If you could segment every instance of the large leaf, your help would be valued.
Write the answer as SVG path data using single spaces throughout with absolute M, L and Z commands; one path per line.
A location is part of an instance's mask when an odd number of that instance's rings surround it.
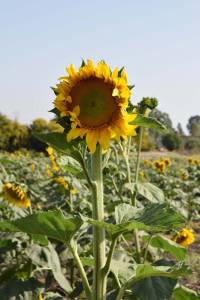
M 62 152 L 62 153 L 72 157 L 78 161 L 82 161 L 82 158 L 78 150 L 77 149 L 77 141 L 73 141 L 68 143 L 66 138 L 66 134 L 62 133 L 54 132 L 50 133 L 36 133 L 34 134 L 36 138 L 45 143 L 46 143 L 58 151 Z
M 0 222 L 0 231 L 20 232 L 24 232 L 30 234 L 43 235 L 53 239 L 58 240 L 65 243 L 69 242 L 72 237 L 80 227 L 82 225 L 82 221 L 79 217 L 69 218 L 64 217 L 61 211 L 55 210 L 56 211 L 41 212 L 37 213 L 12 221 L 6 221 Z
M 160 228 L 160 230 L 168 230 L 183 226 L 185 223 L 185 221 L 183 217 L 167 204 L 163 203 L 161 204 L 151 204 L 145 209 L 143 214 L 137 219 L 140 222 L 144 223 L 145 225 L 152 226 L 152 225 L 156 227 Z
M 34 264 L 40 266 L 44 268 L 51 269 L 53 273 L 55 279 L 62 288 L 67 292 L 71 292 L 72 290 L 70 283 L 68 281 L 62 273 L 60 262 L 59 258 L 57 253 L 52 245 L 53 244 L 49 244 L 48 247 L 41 247 L 38 245 L 31 245 L 29 249 L 27 249 L 27 254 Z
M 200 299 L 200 295 L 199 297 L 196 292 L 190 289 L 183 286 L 182 286 L 175 288 L 175 290 L 173 291 L 172 298 L 174 300 L 198 300 Z
M 138 194 L 142 195 L 143 197 L 152 202 L 157 203 L 164 202 L 164 195 L 163 191 L 154 185 L 150 183 L 146 182 L 142 183 L 138 182 L 137 184 L 137 188 Z
M 160 300 L 169 299 L 172 293 L 177 281 L 176 279 L 180 276 L 184 276 L 190 274 L 191 270 L 187 266 L 183 264 L 179 264 L 172 266 L 173 262 L 162 260 L 157 262 L 153 265 L 138 265 L 137 270 L 136 268 L 136 273 L 132 282 L 132 289 L 134 294 L 141 300 Z
M 151 117 L 145 117 L 141 115 L 138 115 L 136 119 L 131 122 L 131 124 L 137 125 L 143 127 L 147 128 L 151 128 L 161 131 L 166 130 L 166 127 L 157 120 Z
M 150 232 L 154 232 L 165 231 L 182 226 L 184 224 L 184 220 L 182 216 L 175 211 L 175 210 L 171 208 L 166 204 L 151 204 L 145 209 L 142 215 L 135 220 L 131 220 L 120 224 L 112 224 L 101 221 L 91 219 L 87 219 L 88 223 L 98 227 L 103 228 L 107 231 L 111 238 L 113 238 L 123 233 L 132 231 L 135 229 L 142 230 Z
M 38 300 L 39 290 L 41 288 L 41 284 L 34 279 L 32 278 L 28 280 L 27 281 L 17 280 L 13 280 L 9 281 L 4 285 L 0 288 L 0 299 L 3 300 L 22 300 L 20 299 L 27 300 Z
M 156 248 L 159 248 L 164 250 L 170 253 L 178 260 L 184 260 L 187 252 L 186 249 L 173 241 L 161 235 L 154 235 L 150 240 L 150 245 Z M 143 239 L 147 240 L 149 238 L 147 237 L 143 237 Z

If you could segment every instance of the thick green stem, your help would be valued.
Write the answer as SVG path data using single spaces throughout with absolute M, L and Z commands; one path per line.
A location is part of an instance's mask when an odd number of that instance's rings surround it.
M 86 295 L 87 299 L 90 300 L 91 300 L 91 291 L 87 277 L 81 261 L 77 251 L 77 248 L 73 241 L 72 240 L 69 246 L 69 247 L 73 256 L 77 266 L 79 270 L 80 275 L 82 280 L 83 285 Z
M 103 278 L 103 274 L 102 270 L 105 264 L 105 230 L 101 228 L 98 228 L 94 226 L 93 231 L 93 252 L 94 260 L 93 283 L 93 291 L 92 300 L 106 300 L 106 282 Z M 91 172 L 93 183 L 93 199 L 92 203 L 93 207 L 93 217 L 95 220 L 102 221 L 104 220 L 104 216 L 103 193 L 103 187 L 102 164 L 102 154 L 100 145 L 97 145 L 96 151 L 92 156 Z

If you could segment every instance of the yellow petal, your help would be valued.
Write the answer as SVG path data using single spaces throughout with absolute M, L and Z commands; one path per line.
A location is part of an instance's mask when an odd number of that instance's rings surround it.
M 88 147 L 90 151 L 90 153 L 94 153 L 96 149 L 96 145 L 98 140 L 98 136 L 99 134 L 98 130 L 88 130 L 86 137 L 86 142 Z
M 108 128 L 103 129 L 99 130 L 99 142 L 103 149 L 104 150 L 108 150 L 109 146 L 109 144 L 111 137 L 111 133 Z
M 112 94 L 113 97 L 119 97 L 119 90 L 116 88 L 114 88 Z

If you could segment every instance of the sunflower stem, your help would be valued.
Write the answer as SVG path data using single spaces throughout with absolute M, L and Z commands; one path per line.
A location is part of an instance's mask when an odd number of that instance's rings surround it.
M 143 133 L 143 129 L 141 126 L 139 129 L 139 138 L 138 145 L 137 158 L 136 162 L 135 179 L 135 188 L 132 199 L 132 204 L 135 208 L 137 205 L 137 186 L 139 173 L 140 161 L 141 151 L 142 143 Z M 137 229 L 135 229 L 134 233 L 136 249 L 137 257 L 139 264 L 141 260 L 141 253 L 139 237 Z
M 93 253 L 94 259 L 93 282 L 93 291 L 92 300 L 106 300 L 106 280 L 103 279 L 103 273 L 102 271 L 105 264 L 105 230 L 102 228 L 98 228 L 94 226 L 93 231 Z M 103 187 L 102 164 L 102 154 L 100 145 L 98 144 L 95 152 L 92 156 L 91 164 L 93 184 L 93 199 L 92 203 L 93 209 L 93 217 L 95 220 L 102 221 L 104 220 L 103 192 Z
M 91 300 L 91 291 L 87 277 L 84 269 L 80 258 L 77 251 L 77 246 L 73 240 L 71 240 L 69 247 L 72 254 L 74 258 L 76 263 L 79 270 L 83 285 L 86 295 L 88 300 Z

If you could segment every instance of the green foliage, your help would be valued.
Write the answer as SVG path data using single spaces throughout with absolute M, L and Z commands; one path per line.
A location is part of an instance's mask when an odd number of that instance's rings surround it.
M 172 299 L 175 300 L 198 300 L 199 298 L 199 297 L 196 292 L 195 292 L 192 290 L 183 286 L 182 286 L 175 288 L 175 290 L 173 292 Z
M 159 234 L 158 234 L 151 236 L 147 237 L 143 237 L 144 240 L 149 242 L 149 245 L 156 248 L 162 249 L 167 252 L 168 252 L 174 256 L 177 260 L 184 260 L 186 255 L 186 248 L 185 248 L 174 242 L 170 239 Z
M 64 217 L 61 211 L 56 211 L 43 212 L 35 213 L 29 216 L 12 221 L 6 221 L 0 222 L 0 231 L 20 232 L 19 231 L 29 234 L 43 235 L 56 240 L 66 243 L 70 241 L 72 237 L 80 227 L 82 223 L 81 219 L 77 217 L 72 218 L 68 218 Z
M 166 147 L 167 150 L 171 150 L 170 151 L 179 149 L 181 144 L 181 140 L 179 136 L 174 133 L 168 133 L 162 137 L 162 143 L 164 147 Z
M 28 146 L 28 130 L 27 126 L 19 124 L 17 121 L 13 121 L 1 114 L 0 115 L 0 150 L 14 151 L 15 150 Z
M 54 121 L 49 121 L 49 122 L 45 120 L 40 118 L 33 121 L 29 128 L 30 139 L 29 144 L 30 142 L 30 148 L 39 151 L 44 151 L 46 146 L 46 144 L 38 140 L 35 136 L 43 133 L 58 132 L 62 132 L 62 130 L 61 126 Z
M 191 117 L 190 117 L 188 121 L 187 127 L 189 131 L 192 136 L 199 136 L 200 132 L 200 115 L 196 115 Z
M 192 152 L 197 152 L 197 154 L 200 150 L 200 141 L 199 137 L 190 137 L 186 140 L 185 145 L 185 149 L 188 150 Z

